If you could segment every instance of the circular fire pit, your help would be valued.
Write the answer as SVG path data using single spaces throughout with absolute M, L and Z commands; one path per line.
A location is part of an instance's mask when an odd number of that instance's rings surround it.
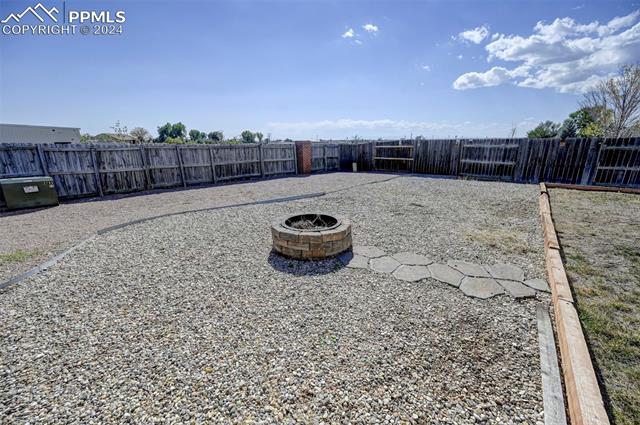
M 337 255 L 351 248 L 352 244 L 351 231 L 351 224 L 349 220 L 340 217 L 322 213 L 303 213 L 289 216 L 273 222 L 271 228 L 273 239 L 273 249 L 279 253 L 288 257 L 299 259 L 322 259 Z

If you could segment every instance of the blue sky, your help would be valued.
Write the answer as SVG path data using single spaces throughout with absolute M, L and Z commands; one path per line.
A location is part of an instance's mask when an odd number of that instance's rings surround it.
M 607 1 L 595 2 L 518 2 L 300 1 L 159 1 L 66 1 L 65 10 L 124 10 L 127 18 L 121 35 L 0 35 L 0 122 L 72 126 L 93 134 L 106 131 L 118 120 L 130 129 L 139 125 L 154 134 L 162 123 L 182 121 L 188 127 L 206 131 L 223 130 L 228 138 L 248 128 L 278 138 L 410 137 L 506 137 L 514 124 L 520 136 L 542 119 L 562 120 L 577 107 L 581 92 L 599 80 L 613 74 L 620 63 L 640 62 L 640 3 Z M 38 2 L 0 1 L 0 19 Z M 62 1 L 42 1 L 43 6 L 62 8 Z

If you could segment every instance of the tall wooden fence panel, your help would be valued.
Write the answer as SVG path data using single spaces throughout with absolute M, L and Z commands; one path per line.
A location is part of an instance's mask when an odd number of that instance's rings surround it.
M 373 155 L 372 152 L 373 143 L 367 142 L 360 142 L 358 143 L 343 143 L 338 145 L 339 155 L 339 168 L 343 170 L 352 170 L 352 164 L 355 163 L 358 171 L 369 171 L 373 169 L 372 159 Z
M 397 172 L 412 172 L 414 169 L 414 162 L 415 144 L 411 141 L 392 143 L 388 142 L 377 142 L 373 144 L 373 163 L 375 170 Z
M 517 141 L 506 139 L 494 139 L 490 140 L 465 140 L 461 142 L 459 166 L 458 174 L 465 177 L 495 179 L 513 181 L 515 177 L 519 144 Z
M 435 140 L 420 140 L 416 141 L 416 152 L 414 170 L 417 173 L 439 175 L 457 175 L 461 140 Z
M 618 186 L 640 186 L 640 138 L 628 138 L 626 139 L 608 139 L 603 142 L 600 149 L 593 180 L 594 184 Z
M 312 172 L 329 171 L 340 169 L 340 149 L 337 144 L 319 143 L 312 143 Z
M 134 145 L 99 144 L 46 145 L 6 144 L 0 146 L 0 178 L 49 175 L 53 178 L 58 194 L 62 198 L 72 198 L 131 192 L 152 189 L 203 184 L 235 179 L 292 174 L 296 174 L 296 159 L 294 144 L 240 145 L 172 145 L 156 144 Z M 0 195 L 0 204 L 4 203 Z

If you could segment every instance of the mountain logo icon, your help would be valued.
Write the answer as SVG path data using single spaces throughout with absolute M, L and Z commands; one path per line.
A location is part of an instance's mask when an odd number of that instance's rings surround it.
M 39 3 L 34 7 L 28 6 L 23 12 L 18 14 L 12 13 L 0 22 L 4 24 L 12 20 L 19 23 L 22 18 L 29 13 L 36 17 L 40 22 L 44 23 L 45 19 L 40 15 L 47 16 L 54 22 L 58 22 L 57 18 L 55 15 L 59 13 L 59 10 L 55 7 L 48 9 Z

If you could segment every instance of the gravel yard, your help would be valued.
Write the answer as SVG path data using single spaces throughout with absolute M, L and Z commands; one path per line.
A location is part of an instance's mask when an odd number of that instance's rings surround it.
M 3 234 L 0 240 L 0 282 L 31 268 L 101 229 L 138 219 L 172 213 L 309 193 L 337 190 L 359 184 L 388 179 L 390 175 L 374 174 L 331 173 L 331 174 L 284 178 L 182 190 L 148 192 L 142 196 L 112 196 L 62 204 L 54 208 L 0 213 Z
M 162 218 L 116 230 L 97 237 L 47 271 L 0 292 L 0 412 L 4 423 L 23 422 L 175 422 L 322 423 L 543 423 L 542 395 L 535 307 L 549 298 L 539 293 L 536 299 L 516 300 L 504 295 L 485 300 L 469 298 L 457 289 L 430 278 L 408 283 L 383 273 L 343 267 L 341 261 L 303 262 L 284 259 L 271 253 L 270 221 L 293 211 L 319 210 L 346 216 L 352 221 L 354 244 L 375 246 L 390 254 L 410 250 L 437 261 L 460 260 L 486 264 L 506 262 L 522 267 L 527 278 L 543 278 L 543 244 L 538 221 L 538 186 L 401 177 L 389 181 L 342 190 L 321 197 L 278 204 L 248 206 Z M 315 177 L 318 187 L 338 189 L 390 176 L 335 174 Z M 262 183 L 262 188 L 245 189 L 265 198 L 291 192 Z M 284 187 L 283 179 L 270 184 Z M 310 187 L 301 192 L 320 191 Z

